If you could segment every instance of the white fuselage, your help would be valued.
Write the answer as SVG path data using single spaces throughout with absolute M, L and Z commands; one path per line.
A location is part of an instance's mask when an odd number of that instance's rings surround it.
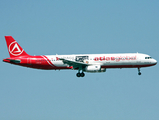
M 58 59 L 60 58 L 64 58 L 64 59 L 76 62 L 81 62 L 90 65 L 99 65 L 103 68 L 116 68 L 139 67 L 145 67 L 150 66 L 156 63 L 157 62 L 156 60 L 151 58 L 149 55 L 138 53 L 130 53 L 126 54 L 126 53 L 124 54 L 88 54 L 70 55 L 45 55 L 51 62 L 53 64 L 56 66 L 61 67 L 67 66 L 69 65 L 62 63 L 64 62 Z

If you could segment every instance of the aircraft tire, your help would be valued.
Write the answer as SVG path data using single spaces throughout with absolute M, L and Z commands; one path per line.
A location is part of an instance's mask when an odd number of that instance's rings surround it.
M 141 72 L 139 72 L 138 75 L 141 75 Z
M 79 75 L 82 77 L 86 76 L 85 75 L 83 72 Z
M 79 73 L 76 74 L 77 77 L 81 77 L 81 74 Z

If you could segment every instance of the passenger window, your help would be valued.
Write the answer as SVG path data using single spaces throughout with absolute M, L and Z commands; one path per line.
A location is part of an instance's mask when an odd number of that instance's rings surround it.
M 145 57 L 145 59 L 152 59 L 152 57 Z

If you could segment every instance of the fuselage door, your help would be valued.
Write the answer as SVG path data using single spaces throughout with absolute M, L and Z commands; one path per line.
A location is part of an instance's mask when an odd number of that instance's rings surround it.
M 137 64 L 141 64 L 142 58 L 142 57 L 138 55 L 137 58 Z

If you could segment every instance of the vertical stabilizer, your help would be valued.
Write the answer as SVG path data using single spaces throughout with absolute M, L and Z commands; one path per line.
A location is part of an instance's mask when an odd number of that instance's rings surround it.
M 14 57 L 25 56 L 29 56 L 17 42 L 16 42 L 12 36 L 5 36 L 6 41 L 9 54 L 10 54 L 10 57 Z

